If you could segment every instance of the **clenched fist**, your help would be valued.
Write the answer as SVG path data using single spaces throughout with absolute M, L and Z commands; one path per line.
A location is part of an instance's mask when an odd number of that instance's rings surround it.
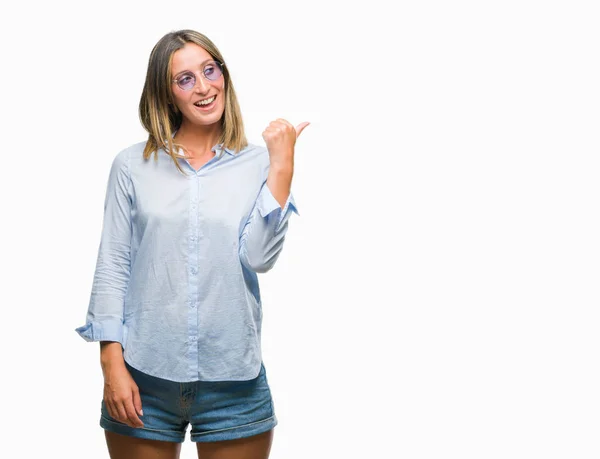
M 294 146 L 298 137 L 304 128 L 310 123 L 304 122 L 294 127 L 289 121 L 280 118 L 271 122 L 267 128 L 263 131 L 262 136 L 265 141 L 269 153 L 271 165 L 283 167 L 293 165 Z

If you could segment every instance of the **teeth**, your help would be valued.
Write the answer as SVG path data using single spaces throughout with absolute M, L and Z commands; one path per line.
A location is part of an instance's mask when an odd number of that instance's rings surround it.
M 214 96 L 211 98 L 194 104 L 197 105 L 207 105 L 211 103 L 215 98 L 215 96 Z

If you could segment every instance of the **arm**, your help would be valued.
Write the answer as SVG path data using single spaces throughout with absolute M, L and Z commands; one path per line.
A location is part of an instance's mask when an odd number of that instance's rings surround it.
M 131 225 L 131 183 L 127 152 L 122 152 L 114 158 L 110 171 L 105 198 L 103 225 L 89 305 L 87 312 L 85 325 L 74 329 L 85 341 L 118 342 L 120 346 L 109 343 L 101 343 L 101 359 L 116 355 L 115 349 L 119 351 L 125 346 L 126 330 L 123 319 L 125 294 L 128 286 L 130 275 Z
M 293 211 L 299 216 L 290 188 L 293 174 L 293 166 L 287 167 L 274 167 L 269 167 L 268 176 L 262 187 L 250 216 L 244 227 L 240 240 L 240 259 L 247 268 L 258 273 L 265 273 L 273 267 L 282 249 L 284 240 L 288 227 L 288 221 Z
M 118 342 L 106 341 L 100 341 L 100 359 L 102 371 L 105 377 L 107 377 L 107 373 L 111 370 L 114 365 L 121 367 L 125 366 L 124 362 L 122 345 Z
M 293 174 L 293 165 L 287 167 L 275 166 L 271 166 L 269 169 L 268 175 L 266 183 L 272 195 L 276 200 L 282 209 L 286 206 L 290 193 Z

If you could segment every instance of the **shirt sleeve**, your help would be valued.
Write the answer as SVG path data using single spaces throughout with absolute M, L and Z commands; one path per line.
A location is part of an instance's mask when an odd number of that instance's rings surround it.
M 114 157 L 109 176 L 105 198 L 103 224 L 95 271 L 85 325 L 74 329 L 85 341 L 119 341 L 124 349 L 126 338 L 126 328 L 124 324 L 124 300 L 130 277 L 130 256 L 132 228 L 131 223 L 131 199 L 130 188 L 131 184 L 129 166 L 126 155 L 122 153 Z
M 240 241 L 240 259 L 247 268 L 258 273 L 268 272 L 274 265 L 281 252 L 288 227 L 288 221 L 293 211 L 299 216 L 292 192 L 289 194 L 283 209 L 282 209 L 270 190 L 265 179 L 249 218 L 243 229 Z

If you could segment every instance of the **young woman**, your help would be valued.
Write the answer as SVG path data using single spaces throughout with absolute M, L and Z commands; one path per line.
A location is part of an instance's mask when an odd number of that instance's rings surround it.
M 272 121 L 262 134 L 267 148 L 247 142 L 236 94 L 225 61 L 216 46 L 205 36 L 193 30 L 180 30 L 163 36 L 151 52 L 139 108 L 141 120 L 149 139 L 129 146 L 116 154 L 110 171 L 104 206 L 104 221 L 86 323 L 75 330 L 87 341 L 100 342 L 104 389 L 100 418 L 111 459 L 178 458 L 188 423 L 200 458 L 268 458 L 277 421 L 261 352 L 262 305 L 257 275 L 271 269 L 281 252 L 291 213 L 298 213 L 291 191 L 295 141 L 308 122 L 295 127 L 282 118 Z

